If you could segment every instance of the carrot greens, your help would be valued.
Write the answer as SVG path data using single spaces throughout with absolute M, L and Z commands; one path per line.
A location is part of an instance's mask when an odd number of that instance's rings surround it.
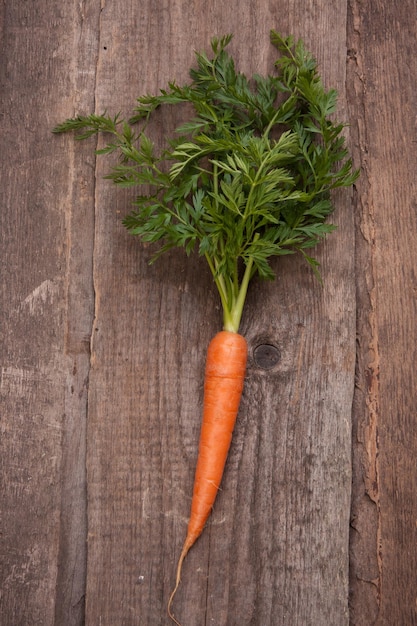
M 116 185 L 141 189 L 134 202 L 134 211 L 124 219 L 124 224 L 130 232 L 145 241 L 159 244 L 155 258 L 168 249 L 181 246 L 189 255 L 194 251 L 206 258 L 221 298 L 225 331 L 238 332 L 249 281 L 256 274 L 265 279 L 273 278 L 270 257 L 300 252 L 317 273 L 317 261 L 306 252 L 335 227 L 326 221 L 334 209 L 330 192 L 337 187 L 350 186 L 356 179 L 342 133 L 344 124 L 333 121 L 338 93 L 333 89 L 326 91 L 318 74 L 316 62 L 301 42 L 271 31 L 271 41 L 280 54 L 274 75 L 247 77 L 236 70 L 234 61 L 227 50 L 231 35 L 211 40 L 212 54 L 196 53 L 197 66 L 190 70 L 190 83 L 181 87 L 174 82 L 157 95 L 140 96 L 131 120 L 125 121 L 120 116 L 98 115 L 78 116 L 57 126 L 53 132 L 77 131 L 77 138 L 84 139 L 100 132 L 111 137 L 99 154 L 115 152 L 121 157 L 108 176 Z M 192 104 L 194 116 L 179 126 L 164 150 L 158 152 L 147 130 L 148 122 L 159 107 Z

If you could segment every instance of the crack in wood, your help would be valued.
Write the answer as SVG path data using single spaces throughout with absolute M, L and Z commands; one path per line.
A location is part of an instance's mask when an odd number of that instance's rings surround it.
M 379 325 L 377 294 L 377 274 L 375 208 L 372 198 L 372 180 L 368 167 L 368 149 L 369 141 L 367 123 L 367 85 L 363 52 L 363 9 L 360 2 L 353 0 L 350 4 L 349 50 L 351 119 L 356 120 L 353 126 L 355 158 L 360 162 L 361 177 L 357 185 L 361 192 L 357 194 L 357 233 L 361 233 L 362 239 L 358 238 L 356 245 L 358 302 L 357 335 L 362 338 L 357 347 L 357 363 L 358 379 L 355 392 L 356 411 L 362 411 L 356 415 L 357 443 L 353 450 L 353 457 L 358 459 L 357 467 L 361 469 L 364 492 L 361 496 L 360 475 L 354 480 L 352 507 L 352 529 L 364 538 L 358 541 L 368 541 L 370 563 L 375 559 L 377 576 L 367 576 L 359 573 L 362 564 L 355 558 L 355 551 L 351 555 L 351 579 L 371 585 L 376 589 L 376 611 L 376 615 L 380 615 L 383 572 L 379 460 L 380 378 Z M 363 603 L 369 603 L 372 596 L 364 596 L 354 585 L 351 602 L 353 624 L 356 609 L 360 613 Z M 365 495 L 375 506 L 375 517 L 371 521 L 365 514 L 366 506 L 360 502 Z M 371 536 L 375 542 L 373 550 L 369 544 Z M 355 543 L 351 544 L 351 549 L 355 550 Z M 371 563 L 368 568 L 373 571 Z
M 375 286 L 370 292 L 370 310 L 368 314 L 369 324 L 371 333 L 370 350 L 373 355 L 373 361 L 369 363 L 365 374 L 367 381 L 367 390 L 366 405 L 368 409 L 368 423 L 365 427 L 365 446 L 367 457 L 367 464 L 364 477 L 366 493 L 375 504 L 377 509 L 376 548 L 376 556 L 378 568 L 378 576 L 374 583 L 377 588 L 377 597 L 379 608 L 381 604 L 381 594 L 383 570 L 381 524 L 380 477 L 378 457 L 379 457 L 379 443 L 378 428 L 380 411 L 379 406 L 379 385 L 380 363 L 377 310 Z M 374 243 L 371 249 L 372 267 L 375 271 L 374 249 Z

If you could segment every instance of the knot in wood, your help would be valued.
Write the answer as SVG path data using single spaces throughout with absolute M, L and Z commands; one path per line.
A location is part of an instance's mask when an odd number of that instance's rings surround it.
M 257 365 L 263 369 L 268 370 L 273 368 L 280 361 L 281 355 L 280 350 L 275 346 L 271 344 L 259 344 L 254 350 L 254 360 Z

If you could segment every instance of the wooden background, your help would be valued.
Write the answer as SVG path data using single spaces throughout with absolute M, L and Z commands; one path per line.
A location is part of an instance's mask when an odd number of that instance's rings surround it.
M 3 626 L 152 626 L 169 624 L 165 609 L 186 528 L 199 430 L 205 348 L 222 323 L 218 300 L 204 263 L 174 251 L 149 268 L 150 251 L 125 232 L 119 220 L 130 208 L 131 197 L 102 179 L 111 164 L 108 158 L 94 158 L 95 140 L 79 143 L 70 136 L 52 136 L 52 126 L 77 113 L 131 111 L 137 95 L 162 89 L 171 78 L 184 83 L 196 49 L 207 50 L 211 36 L 234 32 L 232 49 L 243 72 L 268 73 L 276 56 L 268 41 L 270 28 L 302 38 L 318 60 L 325 83 L 340 90 L 339 117 L 349 122 L 349 144 L 362 175 L 354 190 L 345 190 L 336 196 L 338 229 L 318 251 L 324 282 L 322 289 L 302 261 L 294 257 L 276 261 L 277 281 L 252 285 L 242 327 L 251 347 L 247 381 L 224 482 L 208 527 L 187 558 L 174 610 L 185 626 L 401 626 L 417 624 L 417 405 L 415 384 L 417 291 L 416 98 L 416 1 L 310 0 L 82 0 L 75 2 L 18 0 L 1 4 L 1 301 L 0 352 L 1 444 L 0 613 Z M 276 345 L 281 359 L 269 370 L 256 360 L 257 345 Z M 159 122 L 161 138 L 172 121 L 165 117 Z

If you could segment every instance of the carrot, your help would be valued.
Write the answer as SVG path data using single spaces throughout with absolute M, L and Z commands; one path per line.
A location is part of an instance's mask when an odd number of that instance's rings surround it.
M 171 609 L 173 599 L 180 583 L 181 571 L 184 558 L 201 533 L 212 509 L 222 477 L 232 437 L 242 393 L 247 361 L 247 342 L 243 336 L 235 332 L 223 330 L 212 339 L 208 348 L 205 373 L 203 415 L 199 446 L 199 452 L 195 476 L 190 518 L 186 537 L 178 562 L 175 587 L 170 597 L 168 605 L 168 614 L 175 623 L 180 624 L 173 615 Z

